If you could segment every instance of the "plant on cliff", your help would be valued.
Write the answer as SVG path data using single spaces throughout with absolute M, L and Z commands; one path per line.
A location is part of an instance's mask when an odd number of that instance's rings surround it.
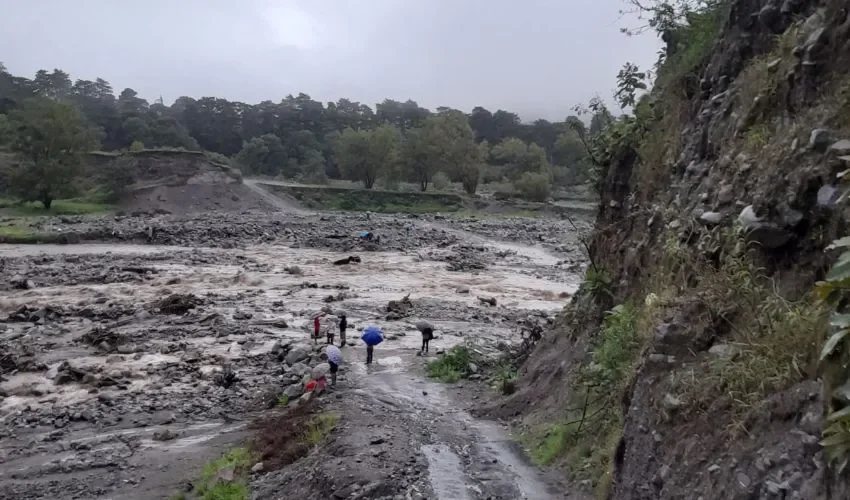
M 822 444 L 829 462 L 836 467 L 839 473 L 843 472 L 850 461 L 850 342 L 850 312 L 847 305 L 847 298 L 850 291 L 850 236 L 844 236 L 827 247 L 827 251 L 840 249 L 841 253 L 823 281 L 816 284 L 816 291 L 821 299 L 834 310 L 830 318 L 831 333 L 821 352 L 820 359 L 824 366 L 824 397 L 827 413 Z M 839 174 L 839 178 L 846 183 L 850 169 Z M 846 201 L 849 191 L 845 191 L 839 200 Z
M 22 163 L 11 173 L 10 183 L 23 201 L 40 201 L 45 209 L 49 209 L 54 199 L 69 194 L 81 164 L 83 155 L 96 145 L 86 130 L 79 112 L 71 105 L 44 99 L 32 99 L 27 101 L 13 113 L 12 118 L 15 133 L 9 148 L 17 154 Z

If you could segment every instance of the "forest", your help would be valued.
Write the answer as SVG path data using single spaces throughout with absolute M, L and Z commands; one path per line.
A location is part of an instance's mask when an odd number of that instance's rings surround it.
M 361 182 L 365 188 L 381 187 L 392 190 L 402 182 L 414 183 L 423 191 L 435 185 L 438 189 L 452 181 L 461 184 L 467 193 L 474 194 L 481 183 L 506 183 L 526 198 L 544 201 L 554 187 L 578 184 L 588 181 L 587 140 L 614 120 L 606 109 L 592 114 L 588 128 L 576 115 L 555 123 L 543 119 L 524 124 L 517 114 L 503 110 L 491 111 L 477 106 L 468 113 L 449 108 L 427 109 L 410 100 L 403 102 L 387 99 L 373 107 L 344 98 L 324 104 L 303 93 L 280 100 L 248 104 L 215 97 L 181 97 L 168 107 L 161 98 L 150 104 L 129 87 L 117 94 L 105 79 L 76 80 L 60 69 L 38 71 L 33 78 L 13 75 L 0 63 L 0 147 L 22 158 L 22 169 L 11 183 L 18 196 L 40 201 L 37 184 L 48 175 L 66 183 L 80 154 L 91 150 L 118 151 L 170 148 L 207 151 L 240 168 L 245 175 L 274 177 L 319 184 L 333 178 Z M 32 142 L 34 131 L 65 142 L 64 155 L 45 168 Z

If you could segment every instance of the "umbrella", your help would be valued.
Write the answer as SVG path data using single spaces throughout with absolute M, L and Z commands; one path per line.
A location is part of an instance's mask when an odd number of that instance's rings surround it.
M 383 335 L 379 327 L 375 326 L 370 326 L 366 328 L 361 336 L 361 338 L 367 345 L 372 346 L 377 345 L 383 341 Z
M 415 327 L 420 331 L 424 331 L 425 329 L 429 329 L 434 330 L 434 326 L 429 322 L 428 321 L 420 320 L 415 323 Z
M 328 345 L 326 349 L 326 353 L 329 361 L 337 365 L 341 365 L 342 361 L 342 355 L 340 349 L 333 345 Z

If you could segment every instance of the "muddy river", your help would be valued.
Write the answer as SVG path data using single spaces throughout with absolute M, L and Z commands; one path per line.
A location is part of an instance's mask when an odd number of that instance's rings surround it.
M 498 345 L 518 342 L 518 324 L 529 314 L 553 316 L 578 287 L 577 274 L 556 267 L 563 257 L 537 247 L 496 241 L 465 232 L 456 233 L 466 246 L 485 246 L 485 265 L 453 266 L 449 253 L 468 249 L 424 246 L 401 251 L 359 253 L 361 263 L 333 265 L 351 252 L 257 244 L 238 249 L 119 244 L 39 245 L 0 245 L 3 277 L 9 284 L 0 297 L 0 364 L 0 498 L 164 498 L 186 486 L 204 462 L 245 439 L 247 422 L 265 410 L 268 391 L 291 383 L 291 367 L 281 360 L 281 349 L 311 348 L 312 316 L 323 308 L 330 312 L 322 328 L 336 329 L 332 315 L 345 310 L 350 326 L 337 395 L 357 412 L 387 406 L 387 435 L 396 425 L 400 436 L 420 418 L 444 423 L 411 442 L 414 450 L 387 448 L 386 454 L 409 452 L 421 469 L 410 473 L 403 498 L 560 498 L 545 486 L 498 425 L 475 421 L 453 401 L 451 389 L 421 377 L 420 336 L 413 323 L 421 319 L 434 323 L 437 336 L 430 348 L 440 352 L 464 341 L 484 353 L 497 352 Z M 376 364 L 367 368 L 358 330 L 371 323 L 383 328 L 387 340 L 376 349 Z M 283 481 L 284 471 L 256 479 L 259 497 L 273 498 L 273 481 Z M 413 308 L 405 314 L 387 319 L 387 303 L 409 295 Z M 238 381 L 224 387 L 220 376 L 231 369 Z M 330 478 L 334 481 L 357 481 L 356 473 Z M 472 435 L 477 441 L 477 451 L 464 442 Z M 338 498 L 382 498 L 356 495 Z M 495 299 L 495 307 L 481 301 Z M 485 471 L 479 461 L 490 461 Z M 172 312 L 165 304 L 177 304 Z

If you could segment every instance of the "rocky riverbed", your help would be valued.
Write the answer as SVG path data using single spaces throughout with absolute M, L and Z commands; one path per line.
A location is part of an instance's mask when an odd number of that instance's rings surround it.
M 75 245 L 0 245 L 0 421 L 0 498 L 160 498 L 185 489 L 203 463 L 250 436 L 246 424 L 268 413 L 285 393 L 292 404 L 301 394 L 301 377 L 322 360 L 322 349 L 309 339 L 313 313 L 346 310 L 351 328 L 338 388 L 320 399 L 342 417 L 327 447 L 280 471 L 255 472 L 251 486 L 261 498 L 280 498 L 281 487 L 301 498 L 562 498 L 509 447 L 499 426 L 475 421 L 466 411 L 474 402 L 469 393 L 424 380 L 415 321 L 425 319 L 438 327 L 433 347 L 441 351 L 464 341 L 486 356 L 518 341 L 518 326 L 530 313 L 543 318 L 555 314 L 576 287 L 582 259 L 572 226 L 564 221 L 509 219 L 500 223 L 367 215 L 283 215 L 250 212 L 178 218 L 171 216 L 43 219 L 31 225 L 39 231 L 66 234 Z M 358 331 L 370 323 L 383 327 L 388 340 L 376 349 L 377 363 L 366 369 Z M 409 295 L 409 307 L 387 311 L 387 303 Z M 381 242 L 360 240 L 360 230 L 372 231 Z M 353 254 L 361 258 L 346 264 L 333 264 Z

